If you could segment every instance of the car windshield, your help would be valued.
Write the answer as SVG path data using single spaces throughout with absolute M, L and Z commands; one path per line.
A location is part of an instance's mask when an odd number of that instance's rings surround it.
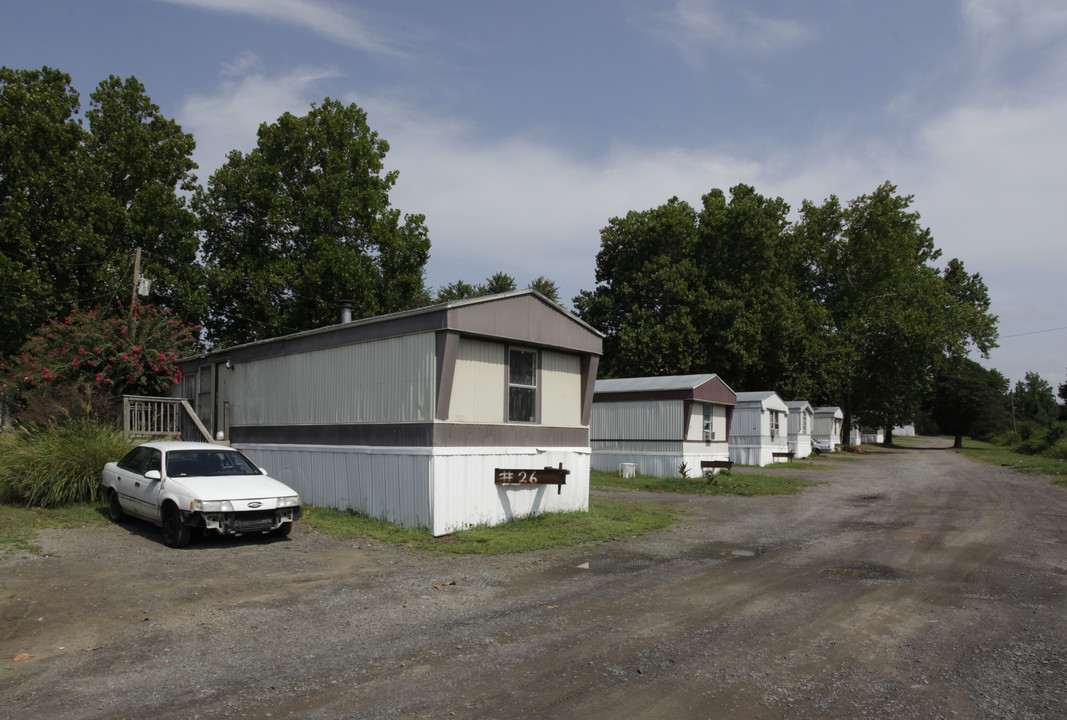
M 167 454 L 166 467 L 168 477 L 203 477 L 260 474 L 259 470 L 243 455 L 233 450 L 188 450 L 172 451 Z

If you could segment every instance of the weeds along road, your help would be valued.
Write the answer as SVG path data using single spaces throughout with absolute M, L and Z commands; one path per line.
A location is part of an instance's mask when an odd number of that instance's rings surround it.
M 1067 491 L 1041 479 L 981 465 L 945 449 L 943 440 L 917 439 L 908 449 L 876 450 L 835 461 L 831 470 L 804 473 L 817 484 L 794 496 L 742 498 L 647 495 L 647 499 L 682 506 L 687 519 L 671 530 L 589 549 L 489 558 L 416 554 L 367 541 L 341 541 L 301 530 L 282 541 L 209 541 L 177 552 L 161 545 L 156 528 L 135 525 L 47 531 L 40 540 L 52 557 L 10 555 L 2 560 L 0 712 L 2 718 L 605 718 L 1067 718 Z

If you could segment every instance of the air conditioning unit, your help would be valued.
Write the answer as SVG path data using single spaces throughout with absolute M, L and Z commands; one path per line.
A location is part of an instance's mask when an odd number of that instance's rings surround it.
M 714 441 L 716 437 L 714 430 L 706 429 L 703 432 L 704 441 L 709 442 Z

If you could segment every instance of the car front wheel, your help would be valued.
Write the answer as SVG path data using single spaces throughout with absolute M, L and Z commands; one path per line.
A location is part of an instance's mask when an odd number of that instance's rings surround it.
M 277 528 L 271 531 L 273 536 L 280 537 L 285 537 L 289 535 L 292 529 L 293 523 L 291 522 L 284 522 Z
M 119 496 L 117 491 L 112 490 L 109 494 L 109 519 L 113 522 L 119 523 L 127 519 L 127 516 L 120 505 Z
M 168 546 L 173 548 L 182 547 L 189 543 L 191 535 L 191 528 L 182 523 L 180 512 L 172 504 L 164 508 L 162 523 L 162 531 L 164 543 Z

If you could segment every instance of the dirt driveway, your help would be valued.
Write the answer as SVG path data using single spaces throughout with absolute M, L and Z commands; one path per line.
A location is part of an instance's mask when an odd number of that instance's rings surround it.
M 176 551 L 163 546 L 154 527 L 137 524 L 47 532 L 40 541 L 50 555 L 0 559 L 0 718 L 578 718 L 585 720 L 632 718 L 1067 718 L 1067 492 L 1040 479 L 984 466 L 943 449 L 944 441 L 924 440 L 911 449 L 876 451 L 806 476 L 820 483 L 795 496 L 766 498 L 647 496 L 686 508 L 687 520 L 672 530 L 596 548 L 491 559 L 417 554 L 370 542 L 340 541 L 299 529 L 287 540 L 214 540 Z

